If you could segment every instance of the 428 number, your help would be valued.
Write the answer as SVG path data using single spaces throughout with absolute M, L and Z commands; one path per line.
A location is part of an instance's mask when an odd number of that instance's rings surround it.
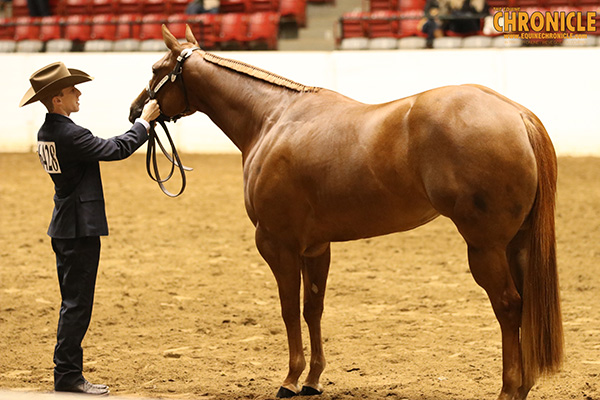
M 40 141 L 38 144 L 38 155 L 41 163 L 47 173 L 52 174 L 56 174 L 61 173 L 60 165 L 57 157 L 56 148 L 55 142 L 44 142 Z

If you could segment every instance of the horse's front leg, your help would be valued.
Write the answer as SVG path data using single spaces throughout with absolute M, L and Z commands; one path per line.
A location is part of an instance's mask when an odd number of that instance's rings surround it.
M 321 319 L 323 311 L 324 298 L 330 263 L 330 246 L 328 245 L 321 255 L 314 257 L 303 257 L 303 262 L 304 302 L 303 314 L 309 329 L 311 348 L 311 352 L 310 369 L 301 392 L 302 395 L 314 395 L 322 393 L 322 387 L 319 383 L 320 377 L 325 367 L 326 363 L 324 355 L 321 328 Z
M 303 351 L 301 332 L 300 305 L 300 292 L 302 259 L 297 252 L 291 251 L 258 227 L 256 231 L 256 242 L 258 250 L 270 267 L 277 281 L 281 306 L 282 316 L 286 327 L 289 351 L 289 372 L 277 394 L 277 397 L 291 397 L 297 395 L 300 391 L 298 384 L 299 378 L 305 368 L 306 363 Z

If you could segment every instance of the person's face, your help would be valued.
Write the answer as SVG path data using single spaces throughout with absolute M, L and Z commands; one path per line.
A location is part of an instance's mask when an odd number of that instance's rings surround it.
M 54 99 L 58 99 L 56 103 L 54 104 L 56 112 L 69 116 L 71 113 L 79 111 L 79 97 L 81 93 L 75 86 L 71 86 L 62 90 L 62 96 L 58 96 Z

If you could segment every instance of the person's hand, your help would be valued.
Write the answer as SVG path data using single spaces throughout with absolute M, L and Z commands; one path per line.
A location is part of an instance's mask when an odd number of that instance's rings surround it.
M 140 118 L 141 118 L 150 123 L 151 122 L 157 118 L 160 114 L 160 108 L 158 104 L 157 100 L 153 99 L 146 103 L 144 107 L 140 116 Z

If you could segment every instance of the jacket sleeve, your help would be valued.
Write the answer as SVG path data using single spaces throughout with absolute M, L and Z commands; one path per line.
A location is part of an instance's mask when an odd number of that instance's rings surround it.
M 82 129 L 75 133 L 73 140 L 73 144 L 75 152 L 81 159 L 92 161 L 112 161 L 125 159 L 135 152 L 148 139 L 146 128 L 138 122 L 133 124 L 130 130 L 123 134 L 109 139 L 105 139 L 94 136 L 88 129 Z

